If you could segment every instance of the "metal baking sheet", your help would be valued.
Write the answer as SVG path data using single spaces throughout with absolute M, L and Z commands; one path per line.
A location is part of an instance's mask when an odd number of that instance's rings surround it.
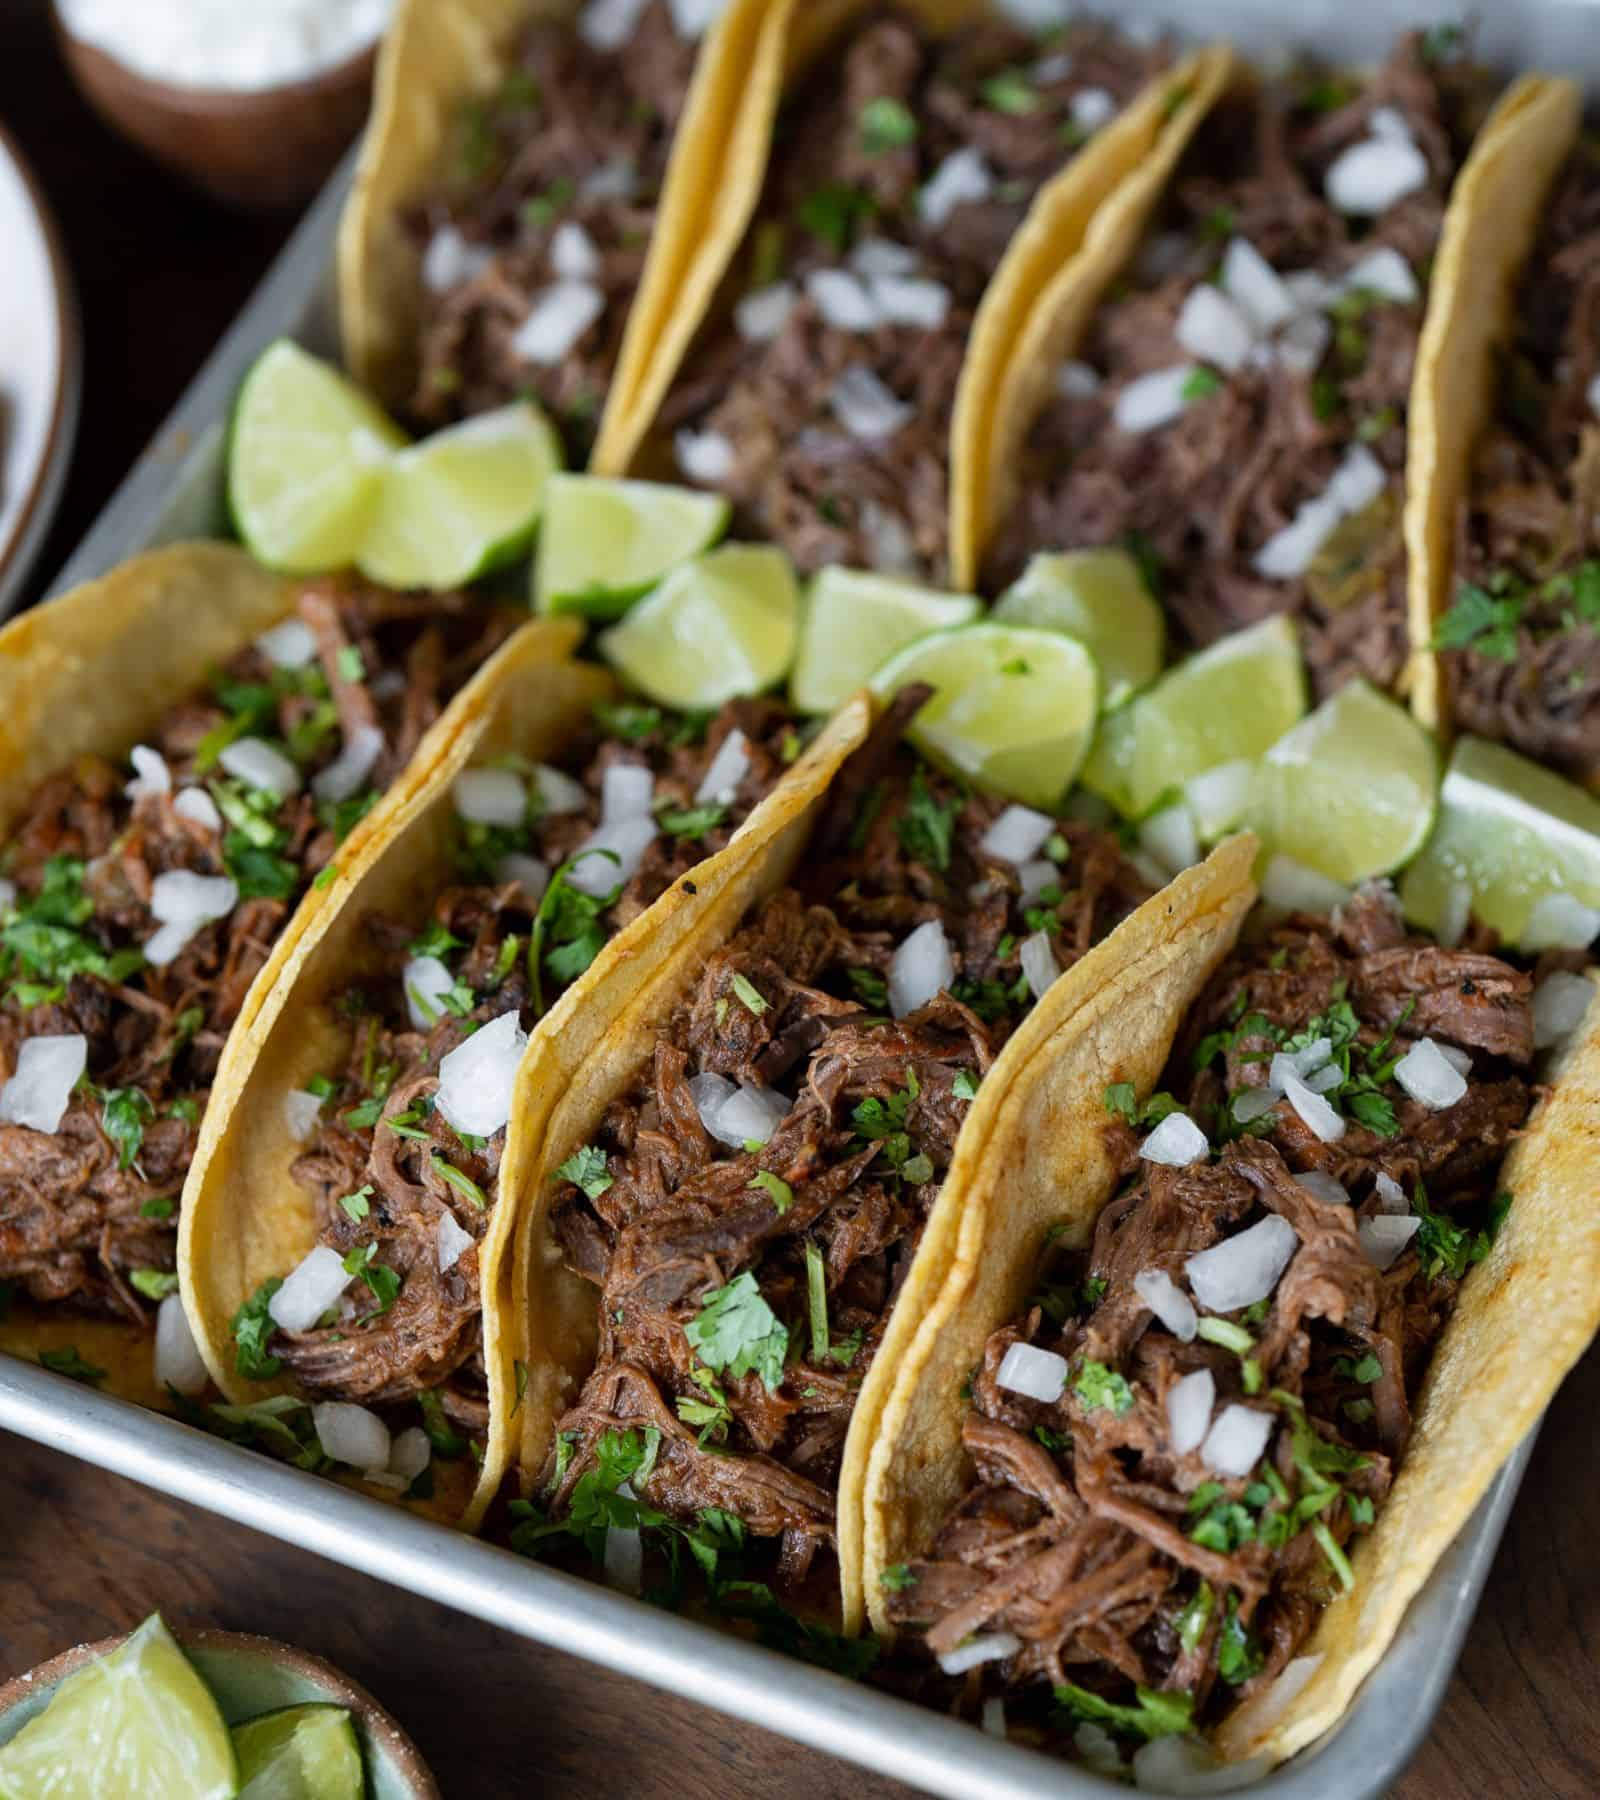
M 993 1739 L 972 1728 L 475 1541 L 386 1504 L 0 1354 L 0 1426 L 456 1608 L 953 1800 L 1095 1799 L 1117 1789 L 1087 1771 Z M 245 309 L 52 585 L 56 592 L 98 575 L 141 548 L 222 529 L 224 425 L 240 378 L 262 347 L 285 334 L 326 356 L 337 353 L 332 260 L 338 216 L 353 174 L 353 156 L 336 173 Z M 1260 1800 L 1379 1800 L 1426 1738 L 1456 1662 L 1534 1446 L 1529 1433 L 1414 1603 L 1385 1659 L 1334 1732 L 1248 1790 Z M 1270 0 L 1124 0 L 1118 18 L 1175 27 L 1185 36 L 1225 35 L 1263 58 L 1296 47 L 1360 61 L 1380 59 L 1394 33 L 1415 23 L 1407 0 L 1301 0 L 1290 45 L 1281 36 L 1284 12 Z M 1600 40 L 1593 35 L 1600 0 L 1531 0 L 1479 14 L 1477 45 L 1506 70 L 1544 65 L 1582 73 L 1600 94 Z M 1429 9 L 1434 18 L 1467 12 L 1449 5 Z

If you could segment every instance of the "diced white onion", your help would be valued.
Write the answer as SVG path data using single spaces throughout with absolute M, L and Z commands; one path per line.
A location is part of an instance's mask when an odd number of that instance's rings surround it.
M 588 802 L 587 793 L 582 783 L 563 771 L 543 763 L 534 766 L 533 779 L 541 816 L 556 816 L 584 810 Z
M 1407 1215 L 1411 1209 L 1400 1184 L 1387 1174 L 1381 1171 L 1375 1177 L 1374 1189 L 1380 1211 L 1385 1214 L 1396 1215 Z
M 573 853 L 576 859 L 565 877 L 571 887 L 594 898 L 600 898 L 630 881 L 641 867 L 645 853 L 659 834 L 654 818 L 637 816 L 602 823 Z
M 1175 327 L 1176 342 L 1192 357 L 1234 373 L 1243 366 L 1256 339 L 1256 332 L 1251 321 L 1239 307 L 1215 286 L 1203 281 L 1189 292 L 1180 310 Z
M 605 296 L 599 288 L 582 281 L 558 281 L 535 296 L 527 315 L 510 340 L 513 351 L 526 360 L 540 366 L 555 366 L 563 362 L 605 309 Z
M 313 1405 L 313 1421 L 318 1441 L 324 1453 L 334 1460 L 364 1471 L 388 1472 L 391 1453 L 391 1438 L 388 1428 L 376 1413 L 365 1407 L 351 1402 L 329 1401 Z
M 1309 374 L 1320 364 L 1331 340 L 1332 326 L 1323 314 L 1312 312 L 1293 319 L 1283 327 L 1270 347 L 1276 360 L 1292 371 Z
M 1339 284 L 1340 292 L 1358 291 L 1376 293 L 1386 300 L 1409 305 L 1420 299 L 1420 289 L 1411 266 L 1397 249 L 1386 245 L 1369 253 L 1346 271 Z
M 984 1700 L 981 1717 L 982 1728 L 986 1734 L 1004 1740 L 1007 1734 L 1004 1699 L 999 1696 L 989 1696 Z
M 1011 1656 L 1022 1647 L 1020 1638 L 1008 1631 L 972 1637 L 951 1651 L 939 1656 L 938 1660 L 943 1673 L 953 1676 L 962 1674 L 975 1667 Z
M 129 754 L 136 776 L 126 784 L 124 791 L 127 797 L 136 801 L 143 797 L 169 793 L 172 787 L 171 772 L 163 756 L 157 751 L 145 745 L 136 745 Z
M 403 985 L 408 1016 L 414 1029 L 426 1032 L 437 1022 L 441 1011 L 440 1001 L 455 987 L 454 977 L 444 963 L 436 956 L 424 955 L 411 958 L 403 968 Z
M 1225 1407 L 1207 1433 L 1200 1452 L 1202 1462 L 1217 1474 L 1229 1477 L 1241 1477 L 1250 1473 L 1260 1459 L 1270 1437 L 1273 1426 L 1273 1414 L 1236 1403 Z
M 1073 1744 L 1085 1766 L 1097 1773 L 1120 1779 L 1126 1774 L 1126 1767 L 1116 1740 L 1109 1730 L 1093 1721 L 1082 1721 L 1073 1732 Z
M 1548 1048 L 1565 1042 L 1584 1020 L 1595 993 L 1594 985 L 1583 975 L 1557 970 L 1546 976 L 1533 991 L 1531 1006 L 1535 1047 Z
M 439 1065 L 438 1109 L 454 1128 L 483 1138 L 495 1135 L 509 1120 L 518 1065 L 528 1040 L 514 1009 L 482 1026 L 442 1059 Z
M 1256 1741 L 1277 1721 L 1305 1688 L 1324 1660 L 1321 1653 L 1293 1659 L 1267 1689 L 1235 1710 L 1219 1733 L 1224 1751 Z M 1266 1767 L 1265 1759 L 1258 1757 L 1245 1762 L 1233 1762 L 1226 1765 L 1226 1772 L 1238 1776 L 1237 1785 L 1258 1780 Z M 1162 1742 L 1178 1742 L 1175 1737 Z M 1226 1790 L 1214 1787 L 1213 1792 Z
M 203 1392 L 208 1384 L 209 1374 L 190 1327 L 180 1293 L 173 1292 L 162 1298 L 157 1313 L 154 1352 L 154 1371 L 157 1382 L 191 1398 Z
M 578 190 L 580 197 L 586 199 L 631 201 L 638 194 L 639 182 L 638 171 L 634 163 L 626 158 L 618 157 L 602 163 L 583 177 Z
M 1193 1341 L 1197 1329 L 1197 1313 L 1191 1301 L 1164 1270 L 1148 1268 L 1137 1275 L 1133 1283 L 1136 1294 L 1166 1328 L 1182 1342 Z
M 1323 1096 L 1294 1074 L 1286 1073 L 1282 1082 L 1283 1095 L 1303 1122 L 1321 1142 L 1336 1142 L 1344 1137 L 1348 1123 Z
M 1274 1110 L 1281 1096 L 1277 1090 L 1267 1084 L 1243 1089 L 1231 1101 L 1231 1110 L 1234 1121 L 1242 1125 L 1263 1117 Z
M 1325 1203 L 1347 1205 L 1351 1203 L 1351 1193 L 1335 1178 L 1322 1170 L 1311 1170 L 1295 1174 L 1295 1183 L 1310 1192 L 1317 1200 Z
M 1290 523 L 1269 537 L 1254 557 L 1254 566 L 1258 573 L 1272 579 L 1293 579 L 1304 574 L 1342 518 L 1338 509 L 1324 493 L 1302 503 Z
M 935 280 L 892 276 L 875 277 L 870 284 L 871 295 L 884 322 L 928 330 L 939 330 L 945 324 L 952 298 L 949 288 Z
M 1027 902 L 1035 902 L 1045 889 L 1054 886 L 1059 879 L 1060 872 L 1056 864 L 1045 858 L 1024 862 L 1018 870 L 1022 899 Z
M 732 441 L 724 434 L 714 431 L 698 432 L 686 428 L 678 430 L 674 438 L 674 452 L 678 468 L 690 481 L 707 486 L 717 486 L 730 479 L 736 464 L 736 453 Z
M 1339 155 L 1328 168 L 1323 182 L 1328 203 L 1347 215 L 1373 217 L 1385 212 L 1391 205 L 1424 186 L 1429 175 L 1426 159 L 1413 142 L 1393 136 L 1376 136 L 1355 143 Z
M 830 396 L 832 410 L 847 432 L 857 439 L 872 441 L 892 437 L 915 417 L 915 407 L 900 400 L 872 370 L 862 365 L 852 365 L 844 370 L 834 382 Z
M 1417 1216 L 1383 1213 L 1358 1222 L 1358 1236 L 1362 1247 L 1370 1260 L 1381 1270 L 1389 1268 L 1407 1246 L 1422 1223 Z
M 888 992 L 891 1010 L 895 1018 L 903 1018 L 929 1002 L 942 990 L 950 987 L 956 975 L 951 946 L 940 923 L 930 919 L 912 931 L 896 949 L 891 960 L 888 981 Z
M 1019 958 L 1022 971 L 1035 998 L 1039 1000 L 1060 976 L 1061 968 L 1054 954 L 1048 931 L 1040 930 L 1029 935 L 1020 945 Z
M 918 216 L 924 225 L 935 230 L 942 228 L 960 204 L 985 202 L 993 192 L 994 180 L 981 151 L 975 146 L 969 145 L 948 155 L 931 178 L 920 190 L 917 199 Z
M 1253 779 L 1254 763 L 1249 759 L 1241 758 L 1224 762 L 1189 779 L 1185 785 L 1185 796 L 1198 830 L 1208 838 L 1231 827 L 1245 812 Z
M 1402 112 L 1390 105 L 1374 108 L 1368 119 L 1368 130 L 1371 137 L 1395 139 L 1407 142 L 1414 141 L 1409 123 Z
M 1296 1051 L 1279 1051 L 1274 1054 L 1269 1065 L 1269 1082 L 1282 1093 L 1285 1075 L 1294 1075 L 1303 1079 L 1329 1063 L 1332 1053 L 1331 1039 L 1323 1037 Z
M 1357 443 L 1348 450 L 1331 479 L 1327 490 L 1328 496 L 1339 507 L 1341 518 L 1363 511 L 1383 493 L 1388 478 L 1384 468 L 1368 447 Z
M 393 1439 L 388 1465 L 388 1472 L 404 1481 L 408 1485 L 428 1467 L 432 1457 L 432 1447 L 426 1432 L 422 1427 L 413 1426 L 397 1434 Z
M 654 794 L 654 776 L 646 765 L 614 762 L 603 771 L 601 793 L 601 818 L 604 825 L 645 818 L 650 815 Z
M 606 1529 L 603 1556 L 603 1573 L 606 1584 L 628 1594 L 638 1595 L 642 1589 L 643 1554 L 641 1533 L 636 1527 L 611 1526 Z
M 312 792 L 318 799 L 336 803 L 352 797 L 364 785 L 384 748 L 384 736 L 375 726 L 359 726 L 346 738 L 339 755 L 312 778 Z
M 795 286 L 790 281 L 779 281 L 747 295 L 739 301 L 734 310 L 734 323 L 739 335 L 748 342 L 768 342 L 776 340 L 781 334 L 792 312 L 797 296 Z
M 1199 1447 L 1206 1437 L 1215 1400 L 1215 1380 L 1210 1370 L 1201 1368 L 1183 1377 L 1168 1390 L 1166 1408 L 1170 1446 L 1175 1454 L 1186 1454 Z
M 1186 363 L 1154 371 L 1132 381 L 1117 394 L 1113 409 L 1113 420 L 1117 427 L 1125 432 L 1136 433 L 1161 427 L 1181 416 L 1188 404 L 1184 390 L 1196 372 L 1194 365 Z
M 996 1382 L 1001 1387 L 1046 1404 L 1057 1402 L 1065 1389 L 1068 1373 L 1068 1362 L 1058 1354 L 1021 1342 L 1013 1342 L 1007 1349 L 996 1375 Z
M 741 1084 L 717 1111 L 712 1133 L 724 1142 L 737 1147 L 750 1143 L 766 1144 L 791 1109 L 791 1102 L 782 1094 L 774 1090 Z
M 441 1273 L 448 1272 L 473 1245 L 476 1239 L 459 1224 L 452 1212 L 447 1208 L 441 1212 L 436 1230 L 436 1251 L 438 1267 Z
M 715 804 L 725 806 L 731 805 L 751 766 L 748 737 L 737 726 L 726 735 L 707 768 L 694 794 L 695 805 Z
M 1176 1111 L 1161 1120 L 1140 1144 L 1139 1154 L 1143 1159 L 1168 1166 L 1183 1167 L 1206 1159 L 1210 1152 L 1209 1140 L 1199 1126 L 1184 1112 Z
M 989 826 L 980 841 L 979 848 L 985 855 L 1017 865 L 1028 864 L 1056 829 L 1056 822 L 1048 815 L 1018 803 L 1006 807 Z
M 1048 85 L 1068 79 L 1075 65 L 1071 54 L 1065 51 L 1057 51 L 1040 58 L 1032 64 L 1030 73 L 1035 84 Z
M 316 1133 L 320 1119 L 323 1102 L 320 1096 L 294 1088 L 285 1094 L 283 1104 L 283 1119 L 290 1136 L 296 1142 L 306 1142 Z
M 1231 239 L 1224 254 L 1220 275 L 1221 286 L 1225 294 L 1248 318 L 1259 333 L 1270 333 L 1285 325 L 1295 314 L 1297 307 L 1290 288 L 1248 239 L 1236 237 Z
M 525 899 L 531 903 L 537 902 L 543 895 L 548 885 L 550 874 L 549 866 L 540 859 L 520 852 L 508 852 L 497 860 L 494 871 L 495 882 L 502 884 L 516 883 L 522 888 Z
M 457 776 L 452 786 L 453 805 L 458 816 L 470 822 L 502 828 L 515 828 L 521 826 L 527 814 L 527 789 L 522 777 L 511 769 L 467 769 Z
M 1422 1038 L 1394 1065 L 1394 1078 L 1409 1096 L 1431 1110 L 1443 1110 L 1455 1104 L 1465 1096 L 1468 1086 L 1465 1074 L 1455 1067 L 1431 1038 Z
M 718 19 L 728 4 L 728 0 L 668 0 L 668 6 L 677 34 L 687 41 L 693 41 L 704 35 Z
M 1337 292 L 1337 284 L 1315 269 L 1303 269 L 1283 272 L 1282 279 L 1298 311 L 1302 313 L 1327 306 Z
M 708 1133 L 722 1141 L 732 1142 L 736 1148 L 742 1146 L 742 1139 L 724 1140 L 716 1128 L 715 1121 L 722 1108 L 738 1091 L 736 1083 L 723 1076 L 710 1071 L 691 1076 L 687 1085 L 703 1126 Z
M 276 667 L 297 669 L 309 665 L 317 655 L 316 638 L 309 625 L 298 616 L 292 616 L 262 634 L 256 640 L 256 647 Z
M 1069 104 L 1069 111 L 1072 123 L 1081 132 L 1094 132 L 1114 116 L 1117 109 L 1115 99 L 1109 91 L 1103 88 L 1094 87 L 1081 90 L 1073 96 Z
M 421 272 L 424 285 L 430 293 L 442 293 L 479 275 L 493 260 L 493 251 L 486 246 L 472 243 L 453 225 L 445 224 L 435 230 L 424 253 Z M 297 663 L 288 663 L 281 666 L 302 666 Z
M 280 1329 L 293 1333 L 309 1331 L 343 1294 L 351 1279 L 339 1254 L 329 1246 L 320 1244 L 313 1247 L 288 1275 L 268 1303 L 268 1314 Z
M 810 272 L 805 279 L 806 291 L 827 326 L 836 330 L 852 333 L 867 333 L 877 328 L 884 322 L 881 310 L 862 280 L 850 271 L 834 268 L 822 268 Z
M 1261 895 L 1270 904 L 1287 910 L 1330 914 L 1337 907 L 1347 904 L 1350 898 L 1350 889 L 1284 854 L 1275 854 L 1269 860 L 1261 880 Z
M 202 788 L 196 786 L 181 789 L 173 800 L 174 812 L 211 832 L 220 832 L 222 825 L 221 815 L 210 795 Z
M 301 785 L 300 773 L 292 761 L 273 746 L 258 738 L 246 736 L 238 739 L 222 748 L 217 759 L 226 771 L 250 786 L 284 797 L 297 793 Z
M 580 38 L 592 48 L 603 51 L 617 51 L 631 39 L 649 0 L 589 0 L 578 19 L 577 28 Z
M 910 276 L 916 272 L 919 259 L 914 249 L 889 239 L 868 236 L 858 241 L 851 250 L 848 260 L 853 270 L 862 278 Z
M 1269 1297 L 1296 1251 L 1299 1239 L 1292 1226 L 1279 1215 L 1269 1215 L 1250 1227 L 1186 1259 L 1185 1273 L 1195 1298 L 1210 1312 L 1227 1313 Z
M 1519 939 L 1519 947 L 1525 951 L 1534 952 L 1552 949 L 1585 950 L 1600 933 L 1600 912 L 1586 906 L 1568 893 L 1551 893 L 1542 897 L 1532 909 Z
M 1437 1048 L 1446 1061 L 1459 1073 L 1463 1076 L 1470 1074 L 1473 1065 L 1471 1055 L 1462 1048 L 1445 1043 L 1438 1043 Z
M 916 548 L 908 527 L 901 517 L 870 497 L 862 498 L 858 511 L 858 526 L 867 549 L 869 566 L 878 572 L 915 576 L 919 570 Z
M 1054 386 L 1058 395 L 1068 398 L 1083 398 L 1092 396 L 1099 391 L 1103 379 L 1099 372 L 1088 363 L 1076 360 L 1068 360 L 1061 365 L 1056 374 Z
M 1234 1792 L 1260 1780 L 1269 1765 L 1263 1756 L 1239 1762 L 1221 1762 L 1204 1742 L 1188 1736 L 1169 1735 L 1144 1744 L 1134 1753 L 1131 1764 L 1136 1788 L 1167 1796 L 1207 1796 Z
M 576 221 L 568 220 L 562 222 L 552 235 L 549 251 L 551 270 L 558 278 L 577 282 L 590 281 L 600 270 L 600 256 L 587 231 Z
M 186 870 L 168 870 L 157 876 L 152 884 L 150 909 L 161 928 L 141 946 L 145 957 L 153 966 L 165 966 L 175 960 L 197 931 L 207 923 L 227 916 L 239 899 L 237 884 L 229 877 L 205 877 Z
M 1171 874 L 1175 875 L 1199 862 L 1201 854 L 1195 818 L 1187 804 L 1181 801 L 1146 818 L 1139 827 L 1140 846 Z
M 86 1068 L 87 1040 L 84 1034 L 52 1034 L 25 1039 L 19 1047 L 14 1074 L 0 1087 L 0 1122 L 22 1125 L 47 1134 L 56 1133 L 67 1108 L 72 1090 Z

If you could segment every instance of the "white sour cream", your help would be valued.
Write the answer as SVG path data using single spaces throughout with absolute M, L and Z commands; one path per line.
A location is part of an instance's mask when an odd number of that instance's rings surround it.
M 394 0 L 213 0 L 60 0 L 61 21 L 74 36 L 96 47 L 141 76 L 179 86 L 238 91 L 264 90 L 301 80 L 334 67 L 374 44 L 388 23 Z

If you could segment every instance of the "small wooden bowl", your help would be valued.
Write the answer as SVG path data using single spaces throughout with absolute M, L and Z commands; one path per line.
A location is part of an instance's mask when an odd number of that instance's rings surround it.
M 103 50 L 75 36 L 53 6 L 56 29 L 70 72 L 90 104 L 111 127 L 190 181 L 230 205 L 250 210 L 279 210 L 301 205 L 318 189 L 362 125 L 369 103 L 376 45 L 311 78 L 259 91 L 207 89 L 164 83 L 135 72 Z
M 210 1630 L 174 1634 L 211 1689 L 229 1725 L 287 1706 L 323 1701 L 346 1708 L 355 1721 L 361 1742 L 371 1800 L 440 1800 L 439 1788 L 415 1746 L 397 1723 L 367 1691 L 324 1660 L 292 1646 L 253 1635 Z M 0 1685 L 0 1742 L 4 1742 L 46 1706 L 58 1686 L 93 1658 L 105 1655 L 125 1641 L 125 1635 L 69 1649 L 31 1671 Z

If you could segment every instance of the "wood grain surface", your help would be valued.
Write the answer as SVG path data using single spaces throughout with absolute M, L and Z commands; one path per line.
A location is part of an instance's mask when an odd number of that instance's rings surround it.
M 0 1679 L 33 1665 L 69 1644 L 127 1628 L 158 1606 L 176 1623 L 269 1633 L 327 1656 L 370 1687 L 411 1730 L 451 1800 L 613 1794 L 686 1800 L 803 1795 L 809 1800 L 885 1800 L 906 1790 L 441 1608 L 0 1433 Z M 286 221 L 236 218 L 191 195 L 102 130 L 74 96 L 51 43 L 45 0 L 0 0 L 0 115 L 18 136 L 52 197 L 79 280 L 88 350 L 83 426 L 64 506 L 30 590 L 40 593 L 253 286 L 286 233 Z M 1600 1367 L 1591 1355 L 1555 1401 L 1460 1667 L 1427 1746 L 1394 1792 L 1399 1800 L 1582 1800 L 1600 1791 Z

